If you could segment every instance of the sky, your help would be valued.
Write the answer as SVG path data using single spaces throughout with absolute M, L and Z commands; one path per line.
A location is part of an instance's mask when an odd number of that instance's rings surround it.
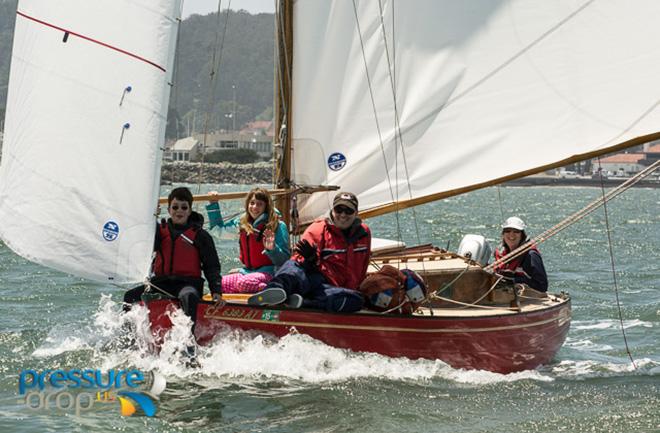
M 243 9 L 253 14 L 265 12 L 269 13 L 273 13 L 275 8 L 275 0 L 231 0 L 231 9 L 236 10 Z M 218 7 L 218 0 L 183 0 L 183 17 L 184 19 L 194 13 L 205 15 L 212 12 L 216 12 Z M 221 8 L 226 10 L 229 0 L 222 0 Z

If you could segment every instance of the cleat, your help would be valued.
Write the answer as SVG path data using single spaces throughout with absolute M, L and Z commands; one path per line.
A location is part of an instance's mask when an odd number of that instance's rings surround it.
M 295 309 L 301 308 L 301 307 L 303 303 L 303 298 L 301 295 L 297 294 L 292 294 L 292 295 L 288 297 L 285 303 L 285 304 L 288 308 Z
M 256 294 L 248 298 L 247 304 L 251 306 L 266 306 L 277 305 L 283 303 L 287 298 L 286 292 L 280 288 L 268 288 L 263 291 Z

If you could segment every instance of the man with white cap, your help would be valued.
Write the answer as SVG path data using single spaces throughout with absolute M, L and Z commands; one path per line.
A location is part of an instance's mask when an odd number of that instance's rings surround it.
M 510 261 L 499 266 L 494 271 L 513 279 L 514 284 L 522 284 L 541 292 L 547 292 L 548 286 L 547 276 L 540 253 L 533 243 L 526 252 Z M 502 243 L 495 251 L 495 259 L 498 260 L 520 246 L 531 241 L 525 232 L 526 226 L 523 220 L 515 216 L 507 219 L 502 226 Z
M 315 221 L 306 229 L 296 247 L 292 259 L 284 263 L 267 286 L 265 290 L 250 297 L 248 301 L 248 305 L 274 305 L 284 302 L 291 308 L 307 307 L 339 312 L 359 311 L 363 304 L 363 297 L 357 290 L 361 282 L 365 278 L 370 259 L 371 235 L 369 228 L 358 217 L 358 198 L 350 192 L 340 192 L 334 197 L 332 209 L 327 217 Z

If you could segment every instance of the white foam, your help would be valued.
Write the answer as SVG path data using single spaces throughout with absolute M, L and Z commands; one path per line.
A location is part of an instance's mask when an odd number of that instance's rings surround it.
M 610 319 L 608 320 L 577 321 L 573 321 L 571 326 L 573 330 L 614 329 L 619 329 L 622 323 L 618 320 Z M 627 329 L 642 326 L 640 327 L 651 328 L 655 325 L 653 323 L 636 319 L 632 320 L 624 320 L 623 323 L 624 329 Z
M 607 362 L 592 360 L 565 360 L 556 365 L 551 368 L 552 373 L 563 379 L 567 379 L 582 380 L 592 378 L 597 378 L 614 377 L 635 375 L 640 376 L 656 376 L 660 375 L 660 363 L 649 358 L 635 359 L 635 366 L 630 362 Z

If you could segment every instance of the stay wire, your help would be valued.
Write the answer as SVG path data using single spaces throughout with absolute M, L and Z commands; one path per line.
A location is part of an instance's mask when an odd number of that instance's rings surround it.
M 211 70 L 209 74 L 209 94 L 205 114 L 201 161 L 199 168 L 198 175 L 197 193 L 199 194 L 201 190 L 202 177 L 205 157 L 211 111 L 213 106 L 217 80 L 216 76 L 221 64 L 225 38 L 228 25 L 229 16 L 231 9 L 231 0 L 229 0 L 225 15 L 225 21 L 224 28 L 222 32 L 222 38 L 220 41 L 220 21 L 222 0 L 218 0 L 218 6 L 216 14 L 217 19 L 215 41 L 212 54 L 211 65 Z M 216 65 L 216 56 L 219 58 Z
M 397 204 L 399 199 L 398 178 L 398 148 L 400 145 L 409 197 L 412 199 L 412 188 L 410 182 L 410 178 L 403 139 L 401 131 L 400 120 L 396 95 L 395 76 L 396 64 L 390 58 L 388 42 L 383 17 L 383 10 L 381 0 L 379 0 L 380 20 L 384 44 L 389 77 L 391 86 L 394 109 L 395 121 L 395 173 L 397 173 L 396 184 L 396 198 Z M 417 242 L 421 245 L 421 237 L 415 207 L 412 208 L 413 216 L 413 220 L 416 232 Z M 392 24 L 392 33 L 394 36 L 394 18 Z M 394 55 L 394 37 L 392 39 L 393 43 L 392 48 Z M 392 16 L 394 17 L 394 2 L 392 5 L 393 11 Z M 398 206 L 396 212 L 399 213 Z
M 611 235 L 611 229 L 609 223 L 606 195 L 602 174 L 602 170 L 600 157 L 598 157 L 598 162 L 599 168 L 598 170 L 602 196 L 603 204 L 604 217 L 608 242 L 612 276 L 615 294 L 617 309 L 620 323 L 620 327 L 624 342 L 626 352 L 635 370 L 637 368 L 629 347 L 623 321 L 623 316 L 621 308 L 618 290 L 618 286 L 612 240 Z
M 355 0 L 352 0 L 358 34 L 361 46 L 361 50 L 364 64 L 366 77 L 368 85 L 376 127 L 379 139 L 380 147 L 385 165 L 385 171 L 392 200 L 396 202 L 395 195 L 393 190 L 392 183 L 387 164 L 387 159 L 384 146 L 376 104 L 374 97 L 373 89 L 369 72 L 367 59 L 366 59 L 364 43 L 362 36 L 357 8 Z M 399 236 L 401 232 L 399 216 L 398 212 L 395 212 L 396 225 Z

